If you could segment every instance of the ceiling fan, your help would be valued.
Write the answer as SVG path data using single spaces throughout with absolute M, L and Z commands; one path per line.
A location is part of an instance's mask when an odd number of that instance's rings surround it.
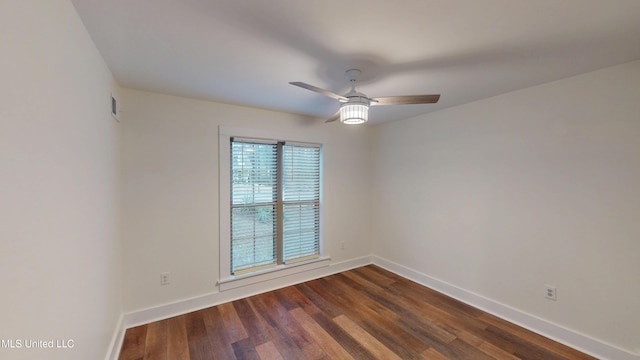
M 361 124 L 368 121 L 368 111 L 370 106 L 387 105 L 422 104 L 437 103 L 440 97 L 440 94 L 430 95 L 390 96 L 369 98 L 364 94 L 356 91 L 355 87 L 357 80 L 361 73 L 359 69 L 351 69 L 346 71 L 346 76 L 351 84 L 351 90 L 343 96 L 334 93 L 302 82 L 290 82 L 289 84 L 313 91 L 337 100 L 342 103 L 338 112 L 324 122 L 332 122 L 340 119 L 341 122 L 347 124 Z

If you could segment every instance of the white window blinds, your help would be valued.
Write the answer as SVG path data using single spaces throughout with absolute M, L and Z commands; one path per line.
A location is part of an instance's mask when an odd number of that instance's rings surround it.
M 320 203 L 320 146 L 283 145 L 282 163 L 283 241 L 283 259 L 284 263 L 317 257 L 319 253 L 319 225 Z
M 232 141 L 231 146 L 231 181 L 231 248 L 232 256 L 231 261 L 232 273 L 238 273 L 249 270 L 270 266 L 277 263 L 276 238 L 277 174 L 277 144 L 241 142 Z
M 313 144 L 292 144 L 246 139 L 231 139 L 231 273 L 236 274 L 245 273 L 283 264 L 319 257 L 320 251 L 320 146 Z

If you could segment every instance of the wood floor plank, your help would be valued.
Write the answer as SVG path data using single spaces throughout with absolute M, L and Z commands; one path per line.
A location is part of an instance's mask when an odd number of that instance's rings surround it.
M 590 357 L 579 351 L 557 342 L 553 341 L 543 336 L 521 327 L 496 317 L 497 316 L 485 313 L 479 316 L 479 319 L 487 323 L 518 336 L 530 342 L 567 358 L 582 359 L 589 359 Z
M 334 288 L 333 291 L 339 292 L 340 296 L 345 299 L 351 304 L 361 304 L 365 306 L 381 316 L 391 320 L 396 320 L 401 316 L 393 309 L 378 301 L 380 294 L 378 289 L 372 287 L 367 284 L 363 285 L 342 274 L 337 274 L 324 280 L 327 282 Z M 352 291 L 355 289 L 359 291 Z
M 261 360 L 284 360 L 284 359 L 277 349 L 273 343 L 269 341 L 269 342 L 260 345 L 256 347 L 256 351 L 258 354 Z
M 449 360 L 449 359 L 432 348 L 429 348 L 423 352 L 422 355 L 423 358 L 429 360 Z
M 391 300 L 403 307 L 410 308 L 420 319 L 426 319 L 446 331 L 454 335 L 463 330 L 474 331 L 484 331 L 488 325 L 476 317 L 464 311 L 460 311 L 457 306 L 449 305 L 459 301 L 449 298 L 448 301 L 430 295 L 429 292 L 424 293 L 415 288 L 413 283 L 407 283 L 405 288 L 402 284 L 395 283 L 390 285 Z
M 415 306 L 401 298 L 388 293 L 381 294 L 372 290 L 367 286 L 359 290 L 370 298 L 372 302 L 384 306 L 387 312 L 394 314 L 395 318 L 401 318 L 396 322 L 406 330 L 409 329 L 412 334 L 420 334 L 421 330 L 427 330 L 422 335 L 434 340 L 445 344 L 454 340 L 456 336 L 442 328 L 433 322 L 420 316 L 416 317 L 416 313 L 420 313 L 422 311 L 419 306 Z M 358 288 L 358 283 L 351 283 L 352 279 L 345 276 L 345 284 L 350 288 Z
M 122 350 L 119 356 L 119 360 L 136 360 L 143 359 L 144 355 L 146 337 L 148 325 L 143 325 L 127 329 L 123 341 Z
M 394 292 L 395 294 L 400 295 L 407 293 L 443 310 L 452 314 L 464 314 L 473 317 L 477 317 L 485 312 L 476 308 L 454 299 L 446 295 L 418 284 L 410 280 L 401 278 L 395 282 L 390 284 L 387 289 Z
M 370 265 L 329 276 L 126 330 L 119 360 L 178 359 L 307 359 L 313 360 L 338 359 L 518 359 L 571 359 L 584 360 L 593 358 L 585 354 L 477 309 L 376 266 Z
M 300 308 L 290 310 L 291 315 L 296 319 L 303 329 L 312 335 L 316 340 L 318 344 L 329 357 L 333 359 L 354 359 L 341 345 L 318 324 L 313 319 L 310 315 Z
M 487 342 L 482 342 L 478 347 L 481 351 L 497 359 L 502 360 L 518 360 L 521 359 L 516 356 L 505 351 Z
M 355 268 L 353 272 L 369 280 L 374 283 L 375 283 L 384 288 L 393 283 L 397 280 L 393 278 L 387 273 L 381 273 L 374 270 L 374 267 L 370 266 L 365 266 L 356 269 Z
M 189 348 L 185 317 L 181 316 L 167 319 L 167 359 L 184 360 L 190 360 Z
M 462 340 L 460 339 L 456 339 L 445 346 L 440 345 L 434 348 L 440 353 L 451 359 L 463 359 L 486 360 L 493 360 L 493 357 L 490 356 Z
M 296 285 L 287 287 L 279 289 L 274 291 L 274 293 L 278 299 L 287 310 L 291 310 L 298 307 L 304 307 L 311 303 L 310 299 L 300 292 L 299 286 L 300 287 L 306 286 L 307 283 L 303 283 Z
M 250 303 L 255 310 L 265 321 L 269 325 L 267 329 L 270 341 L 284 358 L 291 359 L 296 359 L 303 358 L 304 354 L 289 334 L 287 330 L 287 323 L 294 321 L 288 312 L 273 303 L 269 302 L 269 294 L 261 294 L 251 298 Z M 267 301 L 274 306 L 269 306 L 264 303 Z
M 296 286 L 300 293 L 304 295 L 318 310 L 326 314 L 327 317 L 332 318 L 340 315 L 344 313 L 340 301 L 335 300 L 332 293 L 317 281 L 312 281 Z M 310 306 L 303 305 L 302 308 L 307 310 L 310 314 L 316 311 L 310 311 Z
M 227 327 L 224 321 L 219 307 L 212 307 L 204 310 L 204 322 L 207 334 L 207 340 L 213 349 L 212 358 L 231 360 L 236 359 L 230 338 L 230 336 L 233 336 L 238 333 L 233 329 L 231 333 L 227 332 Z M 243 340 L 249 338 L 246 336 L 237 341 Z
M 367 306 L 366 297 L 358 297 L 359 301 L 349 300 L 351 293 L 345 293 L 342 288 L 338 278 L 331 279 L 327 278 L 318 280 L 308 284 L 313 290 L 319 291 L 326 300 L 338 307 L 345 307 L 349 309 L 349 314 L 358 324 L 364 328 L 385 345 L 404 358 L 415 358 L 420 351 L 424 350 L 426 346 L 412 334 L 406 332 L 397 324 L 397 314 L 383 316 L 382 311 L 378 312 Z M 382 309 L 378 303 L 376 309 Z
M 237 359 L 248 360 L 261 360 L 250 338 L 247 338 L 236 342 L 232 345 L 234 352 L 234 354 Z
M 246 299 L 241 299 L 233 302 L 235 308 L 239 317 L 241 320 L 243 325 L 249 336 L 248 338 L 253 345 L 256 346 L 266 342 L 270 340 L 268 336 L 268 326 L 261 316 L 254 311 L 249 301 L 250 297 Z
M 372 353 L 377 359 L 389 359 L 402 360 L 401 358 L 379 341 L 369 333 L 363 329 L 345 315 L 341 315 L 333 319 L 333 320 L 348 333 Z
M 356 293 L 349 290 L 346 285 L 342 283 L 339 278 L 328 278 L 319 280 L 308 285 L 325 300 L 337 308 L 341 309 L 348 308 L 350 312 L 358 312 L 364 317 L 384 317 L 390 320 L 396 320 L 399 316 L 388 309 L 373 301 L 362 293 Z M 344 311 L 338 311 L 333 318 L 344 314 Z M 327 317 L 331 317 L 332 313 L 327 313 Z
M 314 341 L 300 326 L 291 315 L 274 291 L 269 293 L 262 294 L 261 299 L 264 304 L 269 310 L 273 319 L 279 328 L 286 333 L 295 344 L 302 352 L 305 359 L 321 359 L 326 355 L 317 345 Z
M 147 360 L 167 360 L 167 320 L 162 320 L 164 321 L 155 322 L 148 325 L 145 344 L 144 359 Z
M 314 321 L 332 337 L 353 357 L 357 359 L 373 359 L 373 357 L 367 349 L 365 348 L 323 313 L 316 313 L 311 315 Z
M 320 314 L 325 317 L 323 310 L 318 307 L 323 305 L 322 299 L 307 286 L 310 282 L 294 285 L 275 291 L 276 296 L 282 303 L 285 308 L 290 312 L 293 310 L 301 309 L 311 315 Z M 294 334 L 292 332 L 295 328 L 302 329 L 301 325 L 296 321 L 288 330 L 296 341 L 303 352 L 311 359 L 321 359 L 328 356 L 321 347 L 315 340 L 313 335 L 303 330 Z
M 377 292 L 381 292 L 385 291 L 385 288 L 378 285 L 357 274 L 354 272 L 344 272 L 339 274 L 349 279 L 350 279 L 358 284 L 363 287 L 371 290 Z
M 481 344 L 485 342 L 484 340 L 468 332 L 464 331 L 461 332 L 457 334 L 457 338 L 458 338 L 464 341 L 473 346 L 479 347 Z
M 474 335 L 465 331 L 464 331 L 456 335 L 459 339 L 477 348 L 486 354 L 495 358 L 515 360 L 519 358 L 503 350 L 498 348 L 493 345 Z
M 231 343 L 244 339 L 248 338 L 248 335 L 238 316 L 233 304 L 231 302 L 222 304 L 217 307 L 219 311 L 226 329 L 227 335 Z
M 184 315 L 184 319 L 188 338 L 188 343 L 190 358 L 194 360 L 201 360 L 208 359 L 214 350 L 212 345 L 208 339 L 205 321 L 206 311 L 204 310 L 189 313 Z
M 566 358 L 562 356 L 518 337 L 518 336 L 491 325 L 492 326 L 487 327 L 486 331 L 480 334 L 481 337 L 485 336 L 488 342 L 501 348 L 507 349 L 511 348 L 511 351 L 507 350 L 510 354 L 511 353 L 517 357 L 525 359 L 539 359 L 558 360 Z
M 403 327 L 398 315 L 382 305 L 367 297 L 365 293 L 357 297 L 358 301 L 349 302 L 348 304 L 350 311 L 349 316 L 386 346 L 391 349 L 397 354 L 406 359 L 419 357 L 419 354 L 429 345 L 420 340 L 419 335 L 414 332 L 408 331 Z M 349 287 L 341 281 L 346 280 L 337 276 L 331 279 L 325 279 L 327 287 L 331 288 L 333 295 L 337 298 L 350 298 L 353 291 L 348 291 Z
M 389 331 L 388 329 L 393 328 L 390 326 L 379 326 L 379 322 L 374 322 L 367 319 L 359 321 L 359 325 L 365 330 L 403 359 L 420 359 L 421 357 L 420 353 L 426 349 L 428 345 L 420 340 L 415 334 L 410 334 L 400 327 L 398 327 L 399 331 Z

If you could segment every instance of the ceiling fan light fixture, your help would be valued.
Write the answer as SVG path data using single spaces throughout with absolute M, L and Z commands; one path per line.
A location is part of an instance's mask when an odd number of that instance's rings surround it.
M 368 121 L 368 110 L 371 105 L 395 105 L 418 104 L 430 104 L 437 103 L 440 97 L 440 94 L 424 95 L 414 95 L 392 96 L 369 98 L 364 94 L 356 90 L 356 83 L 361 71 L 357 69 L 350 69 L 346 71 L 346 77 L 349 81 L 351 85 L 351 90 L 344 95 L 339 95 L 333 92 L 311 85 L 301 82 L 290 82 L 291 85 L 297 86 L 326 96 L 341 102 L 339 112 L 335 114 L 325 121 L 325 123 L 332 122 L 339 119 L 344 124 L 362 124 Z
M 350 101 L 341 105 L 340 110 L 340 121 L 345 124 L 362 124 L 368 121 L 368 115 L 369 105 L 368 101 L 363 99 L 351 100 Z

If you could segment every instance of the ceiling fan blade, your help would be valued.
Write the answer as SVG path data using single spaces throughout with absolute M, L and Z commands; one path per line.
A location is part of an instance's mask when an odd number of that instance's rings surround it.
M 338 111 L 329 118 L 330 119 L 325 120 L 325 123 L 328 123 L 333 122 L 339 119 L 340 115 L 339 117 L 340 112 Z
M 437 103 L 441 95 L 437 94 L 435 95 L 420 95 L 398 96 L 376 97 L 370 100 L 376 101 L 371 103 L 371 105 L 391 105 L 414 104 L 422 104 Z
M 323 89 L 301 82 L 290 82 L 289 84 L 293 85 L 309 90 L 319 93 L 342 102 L 347 102 L 348 98 L 345 97 L 334 93 L 330 91 Z

